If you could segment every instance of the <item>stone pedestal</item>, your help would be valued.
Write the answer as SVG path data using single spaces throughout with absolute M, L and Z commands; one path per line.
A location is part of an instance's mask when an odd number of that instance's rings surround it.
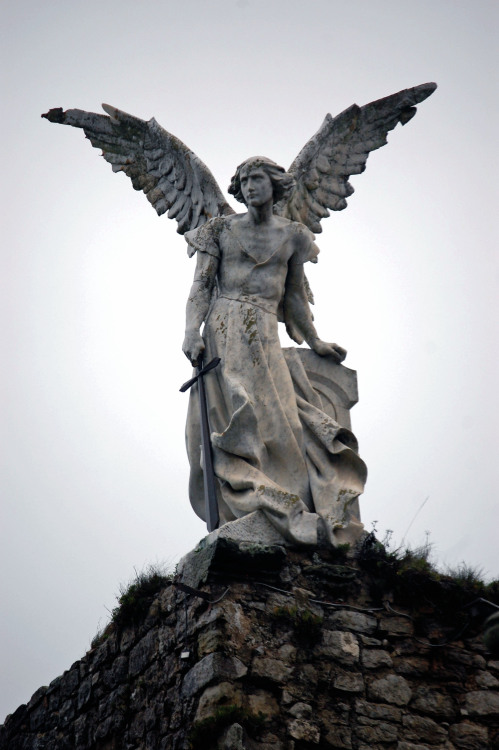
M 499 747 L 499 662 L 488 654 L 477 630 L 470 626 L 464 635 L 456 636 L 456 627 L 430 618 L 430 626 L 421 626 L 428 616 L 428 603 L 418 611 L 405 609 L 389 591 L 375 591 L 372 572 L 362 570 L 356 561 L 335 550 L 308 552 L 220 538 L 204 544 L 185 558 L 175 579 L 152 599 L 147 613 L 135 622 L 109 627 L 92 650 L 50 685 L 39 689 L 26 706 L 21 706 L 0 729 L 0 750 L 308 750 L 312 748 L 336 750 L 455 750 Z M 448 643 L 437 648 L 429 640 Z

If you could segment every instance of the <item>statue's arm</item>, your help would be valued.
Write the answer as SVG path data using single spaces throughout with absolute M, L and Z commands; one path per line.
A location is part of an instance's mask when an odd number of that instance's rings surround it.
M 331 356 L 338 362 L 342 362 L 347 354 L 346 350 L 336 344 L 325 342 L 320 339 L 314 325 L 306 293 L 303 266 L 300 262 L 295 264 L 289 264 L 284 301 L 284 315 L 288 331 L 298 332 L 314 352 L 322 356 Z
M 206 252 L 198 252 L 196 270 L 186 307 L 186 327 L 183 348 L 184 353 L 194 366 L 197 366 L 198 359 L 205 347 L 203 339 L 200 333 L 200 328 L 207 315 L 218 268 L 219 260 Z

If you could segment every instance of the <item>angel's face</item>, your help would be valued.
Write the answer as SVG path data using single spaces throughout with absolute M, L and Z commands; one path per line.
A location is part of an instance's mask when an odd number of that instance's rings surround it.
M 273 187 L 272 182 L 267 172 L 260 167 L 250 167 L 243 169 L 240 176 L 241 192 L 247 206 L 260 206 L 272 200 L 273 196 Z

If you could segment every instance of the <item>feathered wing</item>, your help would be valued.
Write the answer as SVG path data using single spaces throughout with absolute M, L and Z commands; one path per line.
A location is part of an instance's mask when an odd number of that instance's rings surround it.
M 42 116 L 50 121 L 82 128 L 93 146 L 102 149 L 102 155 L 112 166 L 114 172 L 122 171 L 131 179 L 134 189 L 143 191 L 159 215 L 168 211 L 168 217 L 176 219 L 178 223 L 177 231 L 181 234 L 200 226 L 213 217 L 235 213 L 226 201 L 213 175 L 203 162 L 180 140 L 162 128 L 154 118 L 145 121 L 103 103 L 103 108 L 109 116 L 97 114 L 75 109 L 64 111 L 60 108 L 52 109 Z
M 329 113 L 320 128 L 298 155 L 288 171 L 296 178 L 296 186 L 290 198 L 276 206 L 276 212 L 289 219 L 303 223 L 316 234 L 321 232 L 320 220 L 330 215 L 329 209 L 337 211 L 346 208 L 347 199 L 354 191 L 347 178 L 364 171 L 369 153 L 387 144 L 387 135 L 399 122 L 404 125 L 416 114 L 416 105 L 431 95 L 436 88 L 436 83 L 427 83 L 416 87 L 407 89 L 361 107 L 353 105 L 334 118 Z

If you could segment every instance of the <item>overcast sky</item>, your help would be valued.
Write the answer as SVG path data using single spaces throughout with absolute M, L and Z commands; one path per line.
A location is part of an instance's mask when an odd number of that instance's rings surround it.
M 319 238 L 320 262 L 307 271 L 317 300 L 315 316 L 320 335 L 349 349 L 346 365 L 358 371 L 360 400 L 351 417 L 370 476 L 360 507 L 367 528 L 393 529 L 395 542 L 420 544 L 428 530 L 440 565 L 478 565 L 488 577 L 499 577 L 497 486 L 498 405 L 497 106 L 497 2 L 452 0 L 310 0 L 58 1 L 12 0 L 3 5 L 3 104 L 2 393 L 0 720 L 84 655 L 98 629 L 106 626 L 120 584 L 151 562 L 173 565 L 205 535 L 205 527 L 188 506 L 184 430 L 187 396 L 177 390 L 191 373 L 181 349 L 185 301 L 194 269 L 174 222 L 160 218 L 123 175 L 115 175 L 79 131 L 42 121 L 39 114 L 57 106 L 98 111 L 103 101 L 148 120 L 152 116 L 186 143 L 206 162 L 225 191 L 236 165 L 252 154 L 264 154 L 287 167 L 329 111 L 335 115 L 356 101 L 359 105 L 426 81 L 436 81 L 440 88 L 420 106 L 415 120 L 391 133 L 388 146 L 370 155 L 366 173 L 352 179 L 356 191 L 345 211 L 332 214 Z

